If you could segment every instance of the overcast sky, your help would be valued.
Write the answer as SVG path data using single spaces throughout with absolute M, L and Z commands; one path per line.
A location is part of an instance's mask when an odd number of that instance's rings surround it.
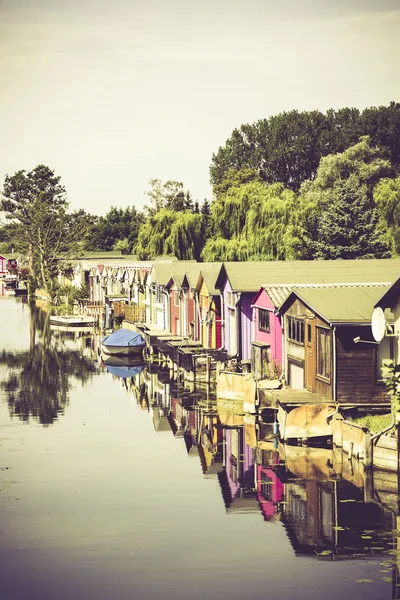
M 211 157 L 238 126 L 287 110 L 303 110 L 386 105 L 392 100 L 400 101 L 400 0 L 112 0 L 0 0 L 0 188 L 6 175 L 44 163 L 62 177 L 72 209 L 85 208 L 89 213 L 103 215 L 113 206 L 142 208 L 146 201 L 145 191 L 151 178 L 180 180 L 200 202 L 211 195 L 209 172 Z

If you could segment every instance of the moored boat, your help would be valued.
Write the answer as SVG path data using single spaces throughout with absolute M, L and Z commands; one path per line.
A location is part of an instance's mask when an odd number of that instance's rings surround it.
M 95 317 L 87 315 L 50 315 L 50 324 L 55 325 L 73 327 L 89 327 L 95 325 Z
M 107 336 L 102 341 L 102 349 L 105 354 L 112 355 L 119 355 L 128 356 L 141 354 L 146 345 L 144 338 L 140 334 L 130 330 L 122 328 Z

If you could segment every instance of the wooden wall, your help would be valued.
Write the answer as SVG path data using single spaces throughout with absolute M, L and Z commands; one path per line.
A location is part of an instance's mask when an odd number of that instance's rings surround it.
M 377 382 L 376 373 L 376 347 L 374 344 L 360 343 L 355 344 L 353 340 L 358 336 L 362 339 L 368 339 L 365 332 L 366 328 L 353 326 L 355 327 L 337 327 L 337 398 L 339 402 L 352 402 L 356 403 L 381 402 L 389 402 L 389 397 L 383 382 Z

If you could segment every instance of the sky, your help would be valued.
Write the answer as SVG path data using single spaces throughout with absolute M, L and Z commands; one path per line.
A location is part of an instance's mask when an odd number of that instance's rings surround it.
M 237 127 L 292 109 L 305 110 L 388 105 L 392 100 L 400 102 L 400 0 L 112 0 L 0 0 L 0 190 L 6 175 L 44 163 L 59 175 L 66 189 L 71 210 L 82 208 L 93 215 L 105 215 L 112 206 L 144 208 L 150 179 L 179 180 L 198 202 L 212 199 L 208 170 L 213 156 Z

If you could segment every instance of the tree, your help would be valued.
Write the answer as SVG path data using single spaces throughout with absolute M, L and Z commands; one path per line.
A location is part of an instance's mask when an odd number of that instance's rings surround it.
M 192 196 L 189 191 L 185 191 L 182 182 L 178 182 L 173 180 L 169 180 L 163 184 L 161 180 L 157 178 L 149 180 L 150 188 L 146 193 L 146 194 L 150 200 L 150 206 L 145 206 L 146 213 L 150 216 L 155 214 L 161 210 L 166 209 L 178 212 L 184 212 L 186 211 L 193 212 L 194 209 Z
M 180 259 L 198 259 L 203 245 L 202 232 L 202 215 L 188 212 L 181 213 L 166 209 L 162 209 L 153 215 L 149 216 L 147 222 L 141 226 L 138 237 L 138 243 L 135 249 L 140 259 L 151 259 L 163 255 L 173 255 Z
M 210 223 L 209 228 L 211 233 L 202 252 L 202 258 L 207 261 L 234 260 L 284 260 L 292 257 L 291 239 L 288 233 L 296 221 L 299 202 L 296 194 L 292 191 L 284 188 L 283 184 L 274 184 L 269 186 L 259 181 L 253 181 L 235 187 L 231 187 L 217 197 L 211 206 Z
M 228 191 L 232 187 L 238 187 L 245 184 L 250 182 L 255 181 L 261 182 L 262 180 L 259 174 L 255 170 L 248 167 L 244 167 L 238 170 L 233 169 L 229 169 L 224 175 L 220 183 L 214 185 L 213 190 L 215 196 L 217 197 L 222 194 Z
M 86 250 L 95 250 L 110 251 L 114 249 L 120 249 L 125 254 L 131 254 L 136 243 L 140 226 L 144 221 L 144 215 L 137 211 L 135 207 L 131 206 L 124 209 L 112 206 L 106 215 L 101 217 L 97 217 L 91 227 L 86 246 Z
M 210 238 L 205 245 L 201 254 L 202 259 L 206 262 L 238 261 L 244 261 L 249 260 L 249 256 L 247 242 L 245 239 L 238 239 L 235 237 L 228 239 L 220 237 L 214 239 Z
M 392 179 L 388 178 L 382 178 L 374 188 L 373 197 L 378 213 L 381 227 L 386 231 L 386 242 L 392 254 L 395 255 L 400 255 L 400 177 Z
M 372 107 L 361 112 L 355 108 L 329 109 L 326 114 L 317 111 L 309 111 L 299 112 L 295 110 L 274 115 L 251 124 L 246 124 L 234 129 L 230 137 L 212 157 L 210 168 L 210 179 L 215 196 L 225 191 L 232 172 L 253 171 L 264 181 L 270 184 L 280 181 L 287 188 L 298 191 L 303 182 L 315 179 L 321 158 L 331 154 L 340 153 L 358 142 L 360 136 L 369 135 L 373 145 L 384 150 L 386 156 L 399 173 L 400 167 L 400 104 L 393 102 L 388 106 Z M 237 182 L 230 184 L 236 186 Z
M 371 146 L 369 138 L 363 137 L 360 142 L 341 153 L 328 156 L 321 160 L 316 179 L 305 183 L 300 190 L 303 206 L 303 223 L 299 222 L 293 236 L 299 248 L 306 252 L 296 258 L 337 259 L 335 258 L 380 258 L 389 256 L 388 246 L 385 240 L 385 230 L 379 223 L 379 215 L 373 199 L 373 190 L 378 181 L 392 173 L 392 168 L 389 161 L 385 159 L 382 150 Z
M 57 270 L 61 262 L 69 258 L 77 251 L 85 236 L 87 223 L 80 212 L 73 214 L 68 214 L 68 204 L 64 187 L 60 183 L 61 178 L 45 165 L 39 165 L 31 171 L 20 170 L 12 176 L 6 175 L 5 180 L 2 199 L 0 203 L 0 209 L 6 212 L 6 219 L 11 219 L 14 230 L 16 249 L 28 255 L 30 270 L 28 293 L 32 297 L 36 286 L 43 286 L 52 295 Z

